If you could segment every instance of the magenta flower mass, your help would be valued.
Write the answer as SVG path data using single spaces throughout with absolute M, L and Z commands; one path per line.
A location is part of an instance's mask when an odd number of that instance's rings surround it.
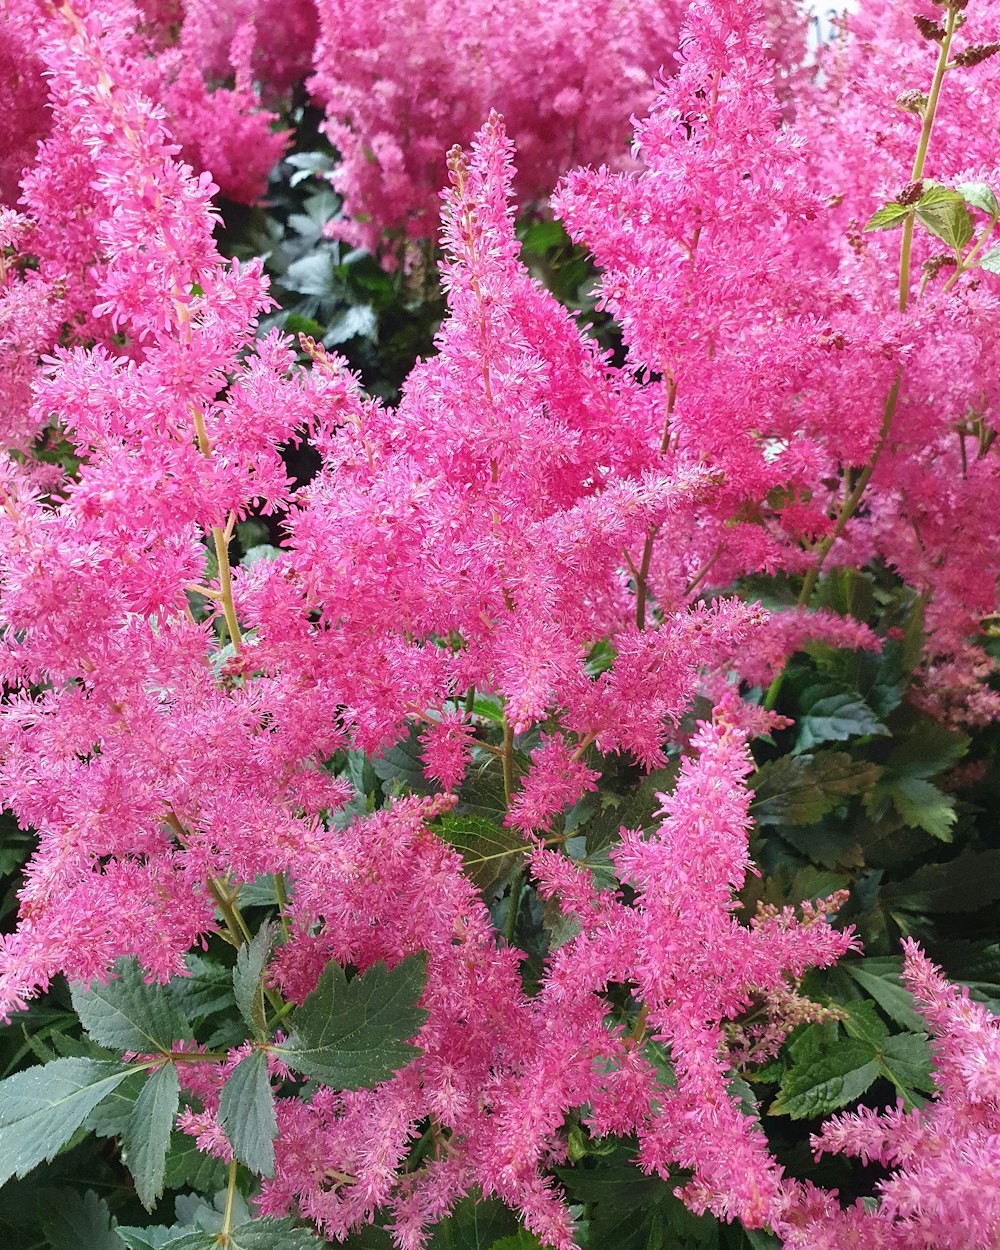
M 0 798 L 20 857 L 0 940 L 0 1015 L 9 1025 L 0 1090 L 0 1182 L 59 1172 L 81 1129 L 121 1142 L 94 1159 L 86 1203 L 106 1246 L 298 1250 L 320 1245 L 588 1250 L 668 1246 L 994 1250 L 1000 1245 L 1000 1025 L 985 963 L 996 958 L 996 829 L 986 821 L 1000 692 L 995 676 L 1000 494 L 995 445 L 1000 399 L 1000 56 L 998 0 L 871 0 L 812 58 L 803 16 L 779 0 L 524 4 L 231 0 L 221 4 L 8 0 L 0 11 L 0 676 Z M 369 386 L 323 319 L 353 273 L 414 308 L 438 269 L 434 328 L 395 391 Z M 315 197 L 287 216 L 335 276 L 309 287 L 301 258 L 280 269 L 278 211 L 308 174 Z M 168 1191 L 211 1193 L 196 1220 L 189 1196 L 149 1228 L 134 1226 Z M 609 1215 L 627 1179 L 659 1224 Z M 461 1240 L 470 1203 L 497 1223 L 481 1243 Z M 240 248 L 239 223 L 264 221 L 268 247 Z M 532 238 L 557 239 L 542 264 Z

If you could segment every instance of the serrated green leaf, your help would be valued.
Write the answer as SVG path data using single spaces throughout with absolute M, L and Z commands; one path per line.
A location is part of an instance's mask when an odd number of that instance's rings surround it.
M 889 1036 L 888 1028 L 879 1015 L 874 1003 L 864 1000 L 860 1000 L 841 1006 L 843 1027 L 851 1038 L 869 1043 L 877 1051 Z
M 945 863 L 925 864 L 905 880 L 883 886 L 883 900 L 894 909 L 918 913 L 958 913 L 974 911 L 1000 900 L 1000 848 L 982 852 L 965 854 Z
M 209 1016 L 232 1007 L 234 1002 L 231 972 L 225 965 L 191 952 L 184 961 L 191 975 L 174 977 L 169 984 L 170 994 L 179 1010 L 188 1021 L 205 1019 Z
M 48 1243 L 48 1250 L 121 1250 L 121 1242 L 117 1234 L 106 1202 L 89 1189 L 81 1195 L 74 1190 L 67 1189 L 60 1192 L 57 1203 L 53 1203 L 42 1219 L 42 1228 Z
M 489 1244 L 489 1250 L 546 1250 L 541 1241 L 533 1234 L 526 1229 L 522 1228 L 516 1234 L 503 1237 Z
M 72 1137 L 94 1107 L 126 1078 L 134 1069 L 114 1062 L 76 1058 L 62 1058 L 47 1064 L 20 1072 L 0 1082 L 0 1185 L 13 1176 L 22 1177 L 44 1160 L 51 1160 Z
M 440 788 L 426 777 L 423 765 L 422 745 L 417 730 L 411 727 L 406 737 L 380 755 L 373 756 L 371 761 L 373 769 L 380 780 L 389 784 L 396 783 L 418 794 L 430 794 Z
M 1000 217 L 1000 204 L 991 188 L 986 183 L 964 183 L 958 185 L 956 189 L 967 204 L 985 212 L 992 217 Z
M 796 1063 L 785 1073 L 779 1093 L 770 1109 L 771 1114 L 788 1116 L 794 1119 L 806 1119 L 828 1114 L 860 1098 L 880 1074 L 880 1066 L 869 1043 L 849 1038 L 839 1041 L 823 1056 L 806 1063 Z
M 932 1074 L 932 1057 L 927 1035 L 923 1033 L 905 1033 L 887 1038 L 880 1048 L 880 1065 L 884 1076 L 891 1081 L 910 1103 L 913 1093 L 918 1091 L 925 1094 L 931 1093 L 935 1089 Z
M 211 1193 L 223 1187 L 227 1179 L 227 1167 L 222 1161 L 199 1150 L 195 1139 L 183 1132 L 174 1131 L 171 1135 L 165 1166 L 164 1186 L 168 1189 L 178 1189 L 189 1188 L 201 1192 Z
M 953 799 L 930 782 L 918 777 L 908 777 L 899 781 L 890 791 L 893 804 L 899 815 L 908 826 L 922 829 L 933 837 L 945 842 L 952 841 L 952 828 L 957 818 Z
M 281 278 L 281 284 L 285 289 L 301 294 L 330 298 L 343 288 L 335 277 L 333 255 L 327 250 L 311 252 L 290 264 Z
M 933 777 L 949 769 L 967 753 L 971 740 L 965 735 L 951 731 L 941 725 L 930 723 L 921 726 L 919 732 L 912 732 L 893 748 L 886 763 L 887 770 L 892 776 L 925 779 Z
M 115 979 L 105 984 L 94 982 L 87 988 L 80 984 L 72 986 L 72 1003 L 87 1034 L 97 1043 L 120 1051 L 169 1053 L 173 1042 L 191 1037 L 189 1026 L 165 986 L 156 983 L 147 984 L 135 959 L 118 960 L 115 966 Z
M 502 771 L 498 761 L 491 761 L 481 769 L 469 769 L 459 791 L 459 802 L 455 810 L 456 814 L 478 816 L 501 826 L 507 807 Z
M 528 849 L 522 833 L 478 816 L 447 814 L 440 819 L 434 827 L 435 831 L 461 854 L 465 870 L 480 891 L 487 895 L 495 893 L 524 860 Z
M 447 1221 L 437 1225 L 426 1250 L 486 1250 L 502 1237 L 515 1235 L 519 1229 L 516 1218 L 510 1209 L 495 1199 L 484 1199 L 477 1190 L 457 1203 Z
M 240 1225 L 233 1231 L 230 1244 L 232 1250 L 319 1250 L 329 1244 L 304 1228 L 297 1227 L 288 1219 L 262 1218 Z
M 369 305 L 354 305 L 345 309 L 331 320 L 323 337 L 324 346 L 329 347 L 338 346 L 356 337 L 371 339 L 377 338 L 378 322 L 374 309 Z
M 161 1226 L 155 1226 L 151 1228 L 141 1228 L 119 1225 L 116 1231 L 119 1239 L 119 1250 L 122 1243 L 130 1250 L 161 1250 L 169 1244 L 178 1242 L 179 1234 Z
M 974 222 L 963 197 L 959 192 L 945 187 L 935 185 L 928 188 L 921 197 L 915 208 L 916 217 L 933 235 L 939 238 L 959 256 L 974 235 Z
M 992 273 L 1000 273 L 1000 246 L 991 249 L 983 254 L 979 259 L 977 263 L 979 268 Z
M 911 1031 L 920 1032 L 924 1024 L 914 1009 L 914 1001 L 912 995 L 901 982 L 899 974 L 902 960 L 898 957 L 868 958 L 859 963 L 844 963 L 840 965 L 861 988 L 865 990 L 878 1005 L 894 1022 Z
M 629 1161 L 629 1152 L 621 1147 L 613 1157 L 593 1168 L 558 1168 L 556 1173 L 573 1200 L 585 1204 L 590 1233 L 587 1243 L 602 1250 L 644 1250 L 655 1247 L 715 1248 L 718 1244 L 718 1223 L 710 1216 L 694 1216 L 674 1194 L 674 1185 L 655 1176 L 647 1176 Z
M 960 982 L 968 986 L 971 998 L 985 1003 L 993 1014 L 1000 1015 L 1000 944 L 981 941 L 968 941 L 961 938 L 935 942 L 931 953 L 936 962 L 941 964 L 951 980 Z
M 267 1069 L 267 1057 L 262 1050 L 254 1050 L 237 1065 L 227 1080 L 220 1097 L 218 1118 L 238 1160 L 255 1173 L 268 1177 L 274 1173 L 274 1140 L 278 1132 L 274 1096 Z
M 85 1128 L 100 1138 L 118 1137 L 123 1133 L 136 1102 L 146 1082 L 147 1073 L 139 1068 L 131 1072 L 122 1083 L 98 1104 L 88 1116 L 84 1124 Z
M 913 211 L 911 207 L 904 206 L 895 201 L 891 201 L 875 212 L 864 226 L 864 231 L 876 231 L 899 228 Z
M 232 976 L 235 1000 L 242 1017 L 253 1032 L 259 1037 L 264 1037 L 266 1030 L 266 1019 L 262 986 L 264 971 L 274 943 L 278 926 L 273 920 L 262 925 L 251 941 L 240 947 Z
M 881 771 L 877 765 L 856 759 L 846 752 L 821 751 L 813 755 L 782 756 L 761 766 L 750 780 L 750 787 L 756 793 L 750 811 L 758 825 L 809 825 L 815 823 L 849 797 L 863 793 L 877 781 Z
M 240 561 L 240 567 L 244 568 L 259 563 L 269 563 L 279 560 L 283 554 L 281 549 L 270 544 L 257 544 L 247 549 Z
M 165 1163 L 175 1116 L 179 1106 L 180 1086 L 175 1064 L 166 1063 L 148 1078 L 134 1105 L 122 1137 L 123 1159 L 132 1175 L 139 1200 L 147 1211 L 151 1211 L 164 1189 Z
M 794 754 L 800 754 L 825 741 L 841 741 L 857 736 L 882 735 L 889 733 L 886 726 L 880 721 L 871 708 L 859 695 L 844 692 L 821 697 L 812 702 L 797 721 L 798 736 L 794 750 Z
M 288 1040 L 270 1049 L 295 1071 L 338 1089 L 368 1088 L 389 1077 L 416 1057 L 420 1049 L 409 1042 L 426 1018 L 426 1012 L 415 1006 L 424 988 L 426 957 L 416 955 L 407 957 L 389 972 L 381 961 L 348 982 L 341 965 L 332 960 L 324 970 L 317 987 L 291 1017 Z
M 134 1229 L 124 1229 L 119 1226 L 118 1233 L 124 1240 L 127 1233 L 130 1239 L 125 1242 L 130 1250 L 168 1250 L 219 1250 L 219 1242 L 216 1235 L 205 1231 L 198 1231 L 189 1233 L 175 1234 L 168 1240 L 160 1240 L 150 1241 L 143 1237 L 143 1233 L 152 1230 Z

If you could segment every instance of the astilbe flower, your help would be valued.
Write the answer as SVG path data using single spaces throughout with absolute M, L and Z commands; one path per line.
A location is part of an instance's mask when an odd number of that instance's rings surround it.
M 834 1117 L 811 1141 L 817 1156 L 827 1153 L 847 1154 L 889 1169 L 889 1175 L 877 1183 L 878 1203 L 873 1210 L 858 1203 L 844 1211 L 815 1191 L 806 1192 L 801 1206 L 782 1230 L 787 1247 L 837 1248 L 857 1242 L 879 1249 L 920 1250 L 930 1245 L 941 1250 L 994 1250 L 1000 1219 L 1000 1195 L 996 1183 L 1000 1162 L 1000 1021 L 968 996 L 968 989 L 951 986 L 917 946 L 909 939 L 905 944 L 904 977 L 931 1032 L 935 1054 L 935 1095 L 926 1107 L 907 1112 L 900 1108 L 879 1112 L 864 1109 Z
M 261 668 L 311 673 L 315 692 L 365 751 L 383 748 L 399 737 L 405 720 L 451 722 L 450 700 L 472 688 L 502 696 L 510 731 L 520 735 L 561 707 L 576 743 L 632 752 L 651 765 L 661 759 L 666 724 L 684 714 L 699 667 L 720 665 L 735 643 L 760 627 L 762 613 L 735 600 L 676 614 L 644 632 L 634 627 L 634 593 L 622 571 L 622 548 L 637 550 L 650 526 L 677 528 L 715 483 L 698 465 L 664 465 L 657 448 L 657 419 L 630 374 L 612 368 L 564 310 L 530 279 L 518 260 L 510 206 L 510 145 L 498 116 L 480 134 L 471 159 L 452 153 L 452 187 L 445 196 L 445 282 L 450 307 L 433 358 L 415 366 L 394 412 L 363 398 L 342 365 L 318 350 L 310 384 L 315 412 L 312 435 L 325 463 L 314 481 L 296 496 L 288 518 L 287 557 L 235 577 L 238 610 L 259 623 L 254 652 Z M 596 639 L 610 635 L 618 659 L 595 680 L 586 670 L 587 653 Z
M 747 851 L 749 792 L 744 783 L 751 766 L 745 735 L 723 710 L 693 738 L 694 755 L 683 759 L 676 788 L 664 799 L 663 822 L 650 838 L 626 830 L 612 857 L 617 875 L 636 890 L 635 906 L 626 906 L 618 893 L 595 889 L 581 869 L 553 850 L 535 847 L 531 866 L 544 897 L 554 896 L 581 931 L 554 951 L 534 1007 L 539 1019 L 522 1076 L 497 1105 L 493 1184 L 500 1193 L 549 1147 L 567 1109 L 584 1100 L 591 1105 L 589 1125 L 596 1134 L 637 1134 L 641 1166 L 668 1178 L 677 1166 L 694 1172 L 683 1194 L 690 1206 L 756 1227 L 776 1220 L 783 1204 L 782 1177 L 756 1121 L 746 1115 L 726 1086 L 736 1056 L 729 1057 L 725 1026 L 752 1002 L 777 993 L 811 966 L 830 964 L 853 945 L 852 933 L 832 930 L 822 909 L 804 913 L 801 923 L 788 913 L 761 918 L 744 927 L 733 917 L 736 895 L 750 866 Z M 630 984 L 643 1012 L 634 1035 L 609 1029 L 601 994 L 614 982 Z M 665 1088 L 637 1043 L 647 1034 L 668 1050 L 675 1083 Z
M 143 15 L 130 5 L 117 9 L 112 20 L 123 23 L 112 69 L 116 83 L 142 91 L 169 113 L 173 137 L 181 144 L 184 155 L 201 172 L 207 170 L 227 197 L 250 204 L 264 192 L 269 171 L 283 152 L 287 135 L 276 128 L 277 115 L 265 108 L 250 68 L 255 52 L 254 10 L 236 5 L 210 6 L 190 0 L 176 10 Z M 5 142 L 0 169 L 0 202 L 13 206 L 19 200 L 21 175 L 31 167 L 36 143 L 45 138 L 61 159 L 47 162 L 49 174 L 72 180 L 88 157 L 58 132 L 73 116 L 72 105 L 64 116 L 57 100 L 54 116 L 47 110 L 44 59 L 39 56 L 39 36 L 61 37 L 60 9 L 30 0 L 8 0 L 0 17 L 0 106 Z M 64 214 L 72 207 L 78 211 L 86 200 L 72 194 L 69 185 L 49 188 L 53 204 L 59 200 Z M 93 252 L 74 252 L 73 241 L 61 253 L 69 261 L 93 263 Z M 104 3 L 73 6 L 81 17 L 111 12 Z M 223 49 L 215 51 L 219 26 L 229 32 Z M 308 20 L 305 27 L 306 49 L 310 49 Z M 271 30 L 280 29 L 280 22 L 271 21 Z
M 995 136 L 977 122 L 1000 86 L 1000 58 L 991 54 L 979 60 L 975 50 L 992 47 L 1000 27 L 1000 8 L 991 0 L 975 0 L 962 10 L 937 101 L 922 180 L 911 186 L 926 101 L 942 44 L 924 32 L 943 29 L 951 10 L 928 4 L 908 7 L 881 0 L 846 15 L 844 34 L 821 55 L 822 79 L 796 85 L 795 112 L 812 183 L 831 199 L 822 230 L 814 229 L 807 250 L 842 271 L 857 300 L 899 324 L 901 383 L 889 434 L 861 512 L 847 529 L 832 555 L 848 565 L 880 557 L 923 596 L 928 634 L 925 704 L 955 722 L 985 723 L 998 713 L 981 680 L 988 659 L 975 643 L 982 619 L 995 612 L 1000 553 L 993 523 L 1000 487 L 996 464 L 998 279 L 978 268 L 960 277 L 946 244 L 919 226 L 915 233 L 910 282 L 902 284 L 904 314 L 899 314 L 899 232 L 861 232 L 876 209 L 908 193 L 917 198 L 933 179 L 948 186 L 972 182 L 1000 186 Z M 978 210 L 972 210 L 981 255 L 996 243 L 994 223 Z
M 659 385 L 665 454 L 701 457 L 720 474 L 721 485 L 685 543 L 649 542 L 645 562 L 652 591 L 662 605 L 674 605 L 702 585 L 725 585 L 745 571 L 805 568 L 800 545 L 823 535 L 829 527 L 823 508 L 838 463 L 863 464 L 877 441 L 879 408 L 892 379 L 896 332 L 850 298 L 850 291 L 829 265 L 803 265 L 798 246 L 823 217 L 823 203 L 807 180 L 804 146 L 794 129 L 778 127 L 773 68 L 764 48 L 762 6 L 707 1 L 691 5 L 684 25 L 680 71 L 662 83 L 649 116 L 636 127 L 635 148 L 641 171 L 573 170 L 553 200 L 572 237 L 590 247 L 601 270 L 601 300 L 621 325 L 632 365 L 663 376 Z
M 22 894 L 20 929 L 3 943 L 1 1008 L 8 1013 L 60 972 L 86 978 L 103 974 L 118 955 L 132 952 L 158 977 L 181 970 L 184 953 L 215 922 L 207 882 L 234 872 L 243 880 L 287 864 L 320 811 L 348 796 L 306 762 L 340 740 L 293 706 L 302 693 L 283 683 L 218 686 L 207 632 L 191 616 L 184 588 L 204 577 L 205 553 L 198 534 L 232 523 L 252 505 L 277 506 L 289 489 L 278 448 L 305 419 L 305 396 L 282 378 L 291 360 L 287 346 L 252 340 L 256 314 L 267 303 L 258 269 L 224 266 L 212 240 L 211 184 L 177 163 L 157 110 L 142 96 L 117 86 L 110 73 L 127 60 L 133 11 L 110 7 L 81 16 L 65 10 L 40 47 L 67 125 L 53 135 L 87 154 L 92 249 L 101 254 L 91 296 L 124 345 L 58 351 L 32 410 L 36 428 L 55 413 L 82 463 L 77 479 L 44 496 L 30 474 L 7 461 L 3 481 L 2 673 L 6 688 L 0 769 L 5 802 L 40 839 Z M 59 144 L 42 146 L 36 184 L 40 196 L 47 160 L 59 162 Z M 213 444 L 225 444 L 226 455 L 210 455 Z
M 541 728 L 546 736 L 511 801 L 513 823 L 536 833 L 591 784 L 590 746 L 659 764 L 694 691 L 765 626 L 759 607 L 726 600 L 686 607 L 693 590 L 658 591 L 659 614 L 638 611 L 648 535 L 679 548 L 705 511 L 718 519 L 771 483 L 764 446 L 748 423 L 706 445 L 695 353 L 683 360 L 694 393 L 675 440 L 663 443 L 663 390 L 612 366 L 519 264 L 510 207 L 511 151 L 500 117 L 491 116 L 469 156 L 452 151 L 444 214 L 449 311 L 434 358 L 416 366 L 394 411 L 365 399 L 343 364 L 309 343 L 314 369 L 299 373 L 287 341 L 253 336 L 267 297 L 258 267 L 225 266 L 213 242 L 212 183 L 179 162 L 160 111 L 130 78 L 134 10 L 106 0 L 83 11 L 63 7 L 39 43 L 60 123 L 41 147 L 25 205 L 40 232 L 58 222 L 57 192 L 87 195 L 90 215 L 70 218 L 96 264 L 65 279 L 71 305 L 99 344 L 52 352 L 23 429 L 39 429 L 54 416 L 81 462 L 77 476 L 49 483 L 6 457 L 0 464 L 1 787 L 5 805 L 40 838 L 21 893 L 18 930 L 0 947 L 0 1012 L 15 1011 L 56 976 L 99 978 L 125 953 L 160 980 L 182 971 L 185 952 L 219 925 L 214 905 L 232 888 L 265 872 L 290 876 L 289 936 L 267 973 L 288 1002 L 302 1002 L 330 958 L 363 969 L 425 951 L 429 968 L 417 1059 L 374 1090 L 279 1096 L 275 1176 L 263 1185 L 261 1212 L 300 1211 L 337 1238 L 388 1208 L 402 1250 L 425 1245 L 428 1228 L 472 1190 L 499 1197 L 556 1250 L 573 1246 L 572 1221 L 548 1170 L 566 1157 L 565 1116 L 584 1107 L 594 1133 L 636 1133 L 647 1172 L 691 1171 L 683 1196 L 690 1206 L 796 1238 L 805 1227 L 898 1229 L 953 1218 L 942 1184 L 965 1142 L 975 1165 L 993 1158 L 995 1023 L 956 1001 L 911 951 L 907 967 L 941 1043 L 941 1093 L 929 1120 L 911 1120 L 934 1209 L 918 1206 L 901 1167 L 876 1216 L 847 1212 L 784 1179 L 756 1123 L 730 1095 L 731 1025 L 752 1003 L 782 1004 L 788 985 L 852 947 L 819 907 L 762 914 L 745 926 L 733 914 L 749 865 L 747 714 L 730 691 L 693 737 L 655 834 L 624 833 L 611 862 L 635 905 L 535 836 L 523 854 L 543 896 L 565 913 L 567 939 L 551 953 L 533 997 L 521 985 L 519 951 L 501 944 L 458 854 L 433 828 L 454 798 L 404 799 L 345 826 L 330 817 L 351 793 L 323 767 L 343 747 L 379 751 L 416 724 L 428 745 L 427 771 L 456 788 L 473 744 L 457 700 L 473 689 L 502 701 L 507 737 Z M 695 107 L 698 76 L 718 74 L 731 161 L 739 133 L 760 156 L 761 203 L 777 193 L 788 147 L 738 101 L 741 74 L 753 101 L 767 97 L 751 25 L 727 7 L 728 35 L 715 42 L 703 8 L 677 93 Z M 228 538 L 251 509 L 289 513 L 281 556 L 228 575 Z M 220 1085 L 243 1051 L 185 1076 L 197 1106 L 182 1122 L 210 1154 L 228 1150 L 214 1117 Z M 750 347 L 766 319 L 731 322 L 719 302 L 719 349 L 749 390 Z M 324 464 L 310 487 L 293 493 L 279 449 L 308 430 Z M 608 1009 L 611 986 L 629 986 L 641 1015 L 628 1027 Z M 404 1171 L 416 1133 L 427 1127 L 442 1155 Z M 825 457 L 829 430 L 815 451 L 786 449 L 806 479 Z M 595 678 L 585 662 L 594 640 L 607 638 L 611 664 Z M 642 1047 L 650 1037 L 674 1071 L 667 1085 Z M 948 1141 L 927 1145 L 924 1131 L 940 1113 Z M 763 242 L 748 216 L 738 256 Z M 205 584 L 207 540 L 214 545 L 219 576 Z M 224 618 L 230 645 L 223 651 L 212 618 Z M 38 280 L 56 282 L 55 250 Z M 211 607 L 199 624 L 189 596 Z

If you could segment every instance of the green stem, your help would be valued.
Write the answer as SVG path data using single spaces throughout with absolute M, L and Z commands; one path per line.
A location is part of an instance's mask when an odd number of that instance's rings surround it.
M 513 746 L 514 736 L 505 712 L 503 720 L 503 743 L 501 757 L 503 773 L 503 781 L 506 801 L 509 805 L 514 786 L 513 759 Z
M 252 940 L 253 936 L 234 897 L 227 892 L 222 882 L 213 877 L 209 877 L 207 882 L 209 891 L 223 916 L 232 944 L 238 948 Z M 283 999 L 273 990 L 262 984 L 261 990 L 274 1009 L 279 1012 L 283 1011 L 286 1005 Z
M 856 512 L 887 444 L 897 407 L 902 379 L 901 369 L 895 377 L 885 402 L 879 437 L 868 464 L 863 468 L 854 486 L 844 499 L 832 529 L 816 547 L 817 558 L 806 574 L 797 604 L 801 608 L 808 607 L 830 551 Z M 940 48 L 911 175 L 911 181 L 915 182 L 922 178 L 945 73 L 948 67 L 948 53 L 957 26 L 958 10 L 949 7 L 944 36 Z M 911 213 L 904 223 L 900 255 L 898 282 L 898 304 L 900 312 L 905 312 L 908 305 L 911 280 L 911 259 L 915 214 Z M 770 711 L 774 708 L 784 680 L 784 669 L 774 677 L 765 697 L 763 706 Z
M 927 104 L 924 109 L 923 123 L 911 175 L 911 182 L 919 181 L 923 176 L 930 141 L 945 73 L 948 67 L 948 55 L 957 24 L 958 10 L 949 7 L 946 20 L 944 37 L 941 44 Z M 910 287 L 910 262 L 916 214 L 910 213 L 904 222 L 899 275 L 899 311 L 905 312 L 908 304 Z
M 647 533 L 638 571 L 632 565 L 636 583 L 636 625 L 639 630 L 645 629 L 648 577 L 655 543 L 659 527 L 652 527 Z M 665 455 L 669 445 L 672 419 L 677 393 L 677 383 L 672 374 L 667 381 L 664 423 L 660 446 L 660 454 Z
M 286 915 L 289 904 L 285 875 L 280 872 L 274 875 L 275 893 L 278 902 L 280 922 L 283 934 L 286 940 L 290 937 L 290 931 Z
M 524 868 L 519 868 L 515 873 L 511 882 L 508 908 L 504 926 L 504 938 L 506 945 L 511 946 L 515 943 L 516 928 L 520 905 L 525 873 Z
M 229 1162 L 227 1188 L 222 1227 L 216 1238 L 217 1244 L 225 1250 L 231 1245 L 234 1220 L 237 1174 L 237 1163 L 235 1159 Z

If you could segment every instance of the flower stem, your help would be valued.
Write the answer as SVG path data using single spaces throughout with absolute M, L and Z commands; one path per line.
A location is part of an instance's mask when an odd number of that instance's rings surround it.
M 216 1238 L 217 1244 L 225 1250 L 231 1245 L 234 1220 L 237 1173 L 237 1162 L 234 1157 L 228 1165 L 228 1179 L 222 1227 Z
M 830 551 L 856 512 L 885 449 L 896 412 L 903 374 L 899 368 L 887 395 L 879 436 L 869 461 L 844 499 L 832 529 L 816 547 L 817 558 L 806 574 L 797 603 L 798 608 L 808 607 Z M 949 8 L 945 28 L 927 104 L 924 110 L 923 123 L 911 174 L 911 181 L 915 182 L 922 178 L 945 72 L 948 68 L 948 56 L 958 19 L 958 9 Z M 898 274 L 898 306 L 901 313 L 907 310 L 911 281 L 911 259 L 915 214 L 910 212 L 904 223 Z M 784 669 L 774 677 L 764 700 L 764 707 L 770 711 L 774 707 L 784 679 Z

